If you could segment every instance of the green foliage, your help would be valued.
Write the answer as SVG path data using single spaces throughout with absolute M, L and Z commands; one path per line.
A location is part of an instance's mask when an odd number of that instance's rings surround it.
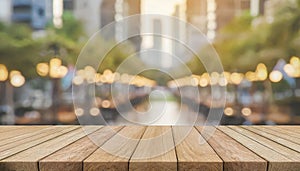
M 121 64 L 129 57 L 135 53 L 135 51 L 133 46 L 130 42 L 126 41 L 128 42 L 124 42 L 117 45 L 111 49 L 110 49 L 109 53 L 105 54 L 103 54 L 104 58 L 99 68 L 99 72 L 103 73 L 102 72 L 106 69 L 109 69 L 113 71 L 116 71 Z M 101 43 L 102 48 L 111 48 L 112 45 L 116 45 L 114 41 L 102 41 L 102 45 Z M 128 71 L 129 71 L 130 67 L 134 67 L 132 62 L 126 62 L 129 64 L 125 66 Z M 127 66 L 130 65 L 132 66 Z
M 75 19 L 72 13 L 68 11 L 65 11 L 62 18 L 63 20 L 63 27 L 61 28 L 57 28 L 52 24 L 50 24 L 49 29 L 49 30 L 54 32 L 56 36 L 57 35 L 74 41 L 77 41 L 84 37 L 84 31 L 82 23 Z
M 39 54 L 40 47 L 39 42 L 35 41 L 31 38 L 31 32 L 30 28 L 25 25 L 14 24 L 7 26 L 1 23 L 0 30 L 0 63 L 5 64 L 10 71 L 14 69 L 21 70 L 26 77 L 35 73 L 31 68 L 35 69 L 34 68 L 34 62 Z
M 300 41 L 300 9 L 299 0 L 297 0 L 297 5 L 291 1 L 288 1 L 279 5 L 276 11 L 272 22 L 269 21 L 263 16 L 252 18 L 248 12 L 233 20 L 233 21 L 220 31 L 219 35 L 214 44 L 222 60 L 225 70 L 234 71 L 236 70 L 244 72 L 250 70 L 254 70 L 256 66 L 260 61 L 267 65 L 270 71 L 278 59 L 282 58 L 288 60 L 292 55 L 300 56 L 300 47 L 299 49 Z
M 27 25 L 23 24 L 14 24 L 6 25 L 2 23 L 0 25 L 0 63 L 5 64 L 8 68 L 10 70 L 16 69 L 21 71 L 23 75 L 28 78 L 36 77 L 37 75 L 35 69 L 36 64 L 40 62 L 48 62 L 53 56 L 57 55 L 67 64 L 74 64 L 84 42 L 78 40 L 84 37 L 83 30 L 81 24 L 73 18 L 70 13 L 66 13 L 63 18 L 64 24 L 63 28 L 58 29 L 51 26 L 46 30 L 46 37 L 32 39 L 32 31 Z M 53 47 L 56 46 L 59 54 L 55 54 Z

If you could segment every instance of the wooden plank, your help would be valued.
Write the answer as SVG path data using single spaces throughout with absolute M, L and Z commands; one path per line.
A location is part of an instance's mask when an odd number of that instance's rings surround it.
M 33 127 L 26 127 L 26 129 L 15 129 L 8 132 L 10 133 L 4 132 L 0 133 L 0 141 L 11 138 L 17 136 L 29 133 L 33 133 L 32 132 L 40 130 L 46 128 L 44 127 L 39 126 L 35 127 L 35 126 Z
M 240 143 L 261 157 L 268 161 L 268 171 L 277 171 L 281 170 L 298 171 L 300 167 L 300 162 L 296 162 L 293 160 L 279 153 L 268 147 L 263 145 L 256 141 L 244 135 L 239 133 L 234 130 L 224 126 L 221 126 L 217 128 Z
M 3 159 L 22 151 L 23 151 L 41 143 L 46 142 L 46 141 L 61 135 L 65 133 L 69 132 L 75 129 L 77 129 L 80 127 L 70 127 L 60 128 L 56 127 L 54 128 L 55 132 L 47 132 L 39 138 L 32 140 L 28 139 L 20 140 L 20 141 L 9 144 L 4 145 L 0 147 L 0 159 Z
M 290 131 L 295 132 L 299 134 L 300 134 L 300 126 L 295 126 L 297 125 L 291 126 L 283 125 L 285 126 L 279 126 L 280 128 Z
M 75 130 L 62 135 L 43 143 L 28 149 L 16 154 L 9 157 L 5 159 L 0 161 L 0 170 L 13 170 L 34 171 L 38 171 L 38 161 L 47 156 L 66 146 L 83 137 L 87 135 L 86 134 L 83 130 L 83 129 L 75 129 Z M 100 128 L 98 127 L 93 127 L 91 126 L 84 129 L 87 131 L 87 133 L 91 133 Z
M 172 127 L 148 127 L 145 132 L 136 149 L 130 161 L 129 166 L 129 170 L 141 171 L 148 170 L 169 170 L 169 171 L 173 170 L 177 170 L 177 161 L 172 133 Z
M 276 130 L 273 129 L 273 126 L 255 126 L 255 128 L 256 128 L 267 133 L 274 135 L 287 140 L 300 145 L 300 139 L 299 137 L 291 136 L 292 135 L 287 132 L 283 132 Z
M 286 129 L 283 128 L 285 127 L 279 126 L 275 126 L 277 127 L 272 126 L 274 127 L 267 127 L 268 129 L 278 133 L 278 132 L 282 134 L 288 135 L 289 137 L 294 139 L 298 141 L 299 143 L 300 141 L 300 134 L 296 131 L 297 129 L 294 130 L 294 131 Z M 265 125 L 264 127 L 266 127 Z
M 22 129 L 27 126 L 5 126 L 1 125 L 0 128 L 0 133 L 5 132 L 7 133 L 8 132 L 19 129 Z
M 282 138 L 272 134 L 267 133 L 261 130 L 256 127 L 248 126 L 242 126 L 242 128 L 249 130 L 257 134 L 267 138 L 282 145 L 292 149 L 298 152 L 300 152 L 300 145 L 292 142 L 288 140 Z
M 40 170 L 41 171 L 55 171 L 59 170 L 70 171 L 81 171 L 83 167 L 83 165 L 82 161 L 88 157 L 91 154 L 100 146 L 109 139 L 116 133 L 124 127 L 118 126 L 120 127 L 104 127 L 101 129 L 93 133 L 88 136 L 81 139 L 71 144 L 43 159 L 39 162 Z
M 20 144 L 23 144 L 29 141 L 34 141 L 32 140 L 38 139 L 44 136 L 46 136 L 50 133 L 53 132 L 51 133 L 58 132 L 56 131 L 67 129 L 72 127 L 69 126 L 54 126 L 50 127 L 46 127 L 42 129 L 32 132 L 20 135 L 13 137 L 0 141 L 0 151 L 2 151 L 4 150 L 4 146 L 7 146 L 7 148 L 11 148 L 12 146 L 16 146 Z M 27 129 L 26 127 L 23 129 Z
M 222 161 L 210 146 L 203 138 L 196 129 L 197 128 L 192 127 L 192 129 L 189 127 L 183 127 L 175 126 L 177 127 L 172 127 L 175 144 L 177 144 L 176 149 L 177 156 L 178 162 L 178 170 L 193 170 L 214 171 L 218 171 L 223 170 L 223 163 Z M 184 138 L 185 136 L 185 139 L 181 142 L 182 138 Z M 200 141 L 202 142 L 204 143 L 200 143 Z
M 201 134 L 207 141 L 210 145 L 221 158 L 224 162 L 224 171 L 236 171 L 241 170 L 246 171 L 261 170 L 259 171 L 267 170 L 267 162 L 257 155 L 230 137 L 219 130 L 215 130 L 214 134 L 211 137 L 210 134 L 205 131 L 202 131 L 203 127 L 196 127 Z M 207 129 L 214 129 L 216 128 L 209 127 L 204 128 Z
M 292 134 L 298 137 L 299 137 L 300 133 L 300 129 L 299 126 L 283 126 L 279 125 L 281 126 L 270 126 L 269 125 L 270 129 L 281 130 L 283 132 L 287 132 Z M 265 126 L 263 127 L 267 127 L 269 126 Z
M 131 127 L 126 127 L 122 129 L 119 133 L 114 136 L 87 158 L 84 162 L 84 171 L 91 171 L 112 170 L 119 171 L 128 170 L 129 168 L 128 164 L 129 160 L 133 153 L 138 143 L 144 132 L 146 127 L 134 126 L 129 126 Z
M 299 153 L 273 141 L 250 131 L 237 126 L 231 126 L 228 128 L 230 128 L 252 139 L 267 147 L 268 147 L 287 157 L 288 158 L 292 159 L 294 161 L 300 161 L 300 153 Z

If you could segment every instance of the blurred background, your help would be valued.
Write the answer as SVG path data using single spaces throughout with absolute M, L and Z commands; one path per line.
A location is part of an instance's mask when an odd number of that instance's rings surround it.
M 130 102 L 137 111 L 147 111 L 149 116 L 160 111 L 163 105 L 168 117 L 164 119 L 172 123 L 180 104 L 187 113 L 195 113 L 204 121 L 210 109 L 223 107 L 216 105 L 211 106 L 211 86 L 226 86 L 227 90 L 226 104 L 221 124 L 225 125 L 232 124 L 300 124 L 300 4 L 300 0 L 172 0 L 165 1 L 156 0 L 0 0 L 0 124 L 78 124 L 77 117 L 97 117 L 101 115 L 110 123 L 124 123 L 115 107 L 122 104 L 122 86 L 130 85 L 129 94 Z M 98 70 L 88 66 L 79 70 L 74 67 L 77 57 L 90 36 L 106 25 L 114 21 L 118 21 L 128 16 L 137 14 L 159 14 L 177 17 L 182 20 L 191 23 L 205 34 L 220 56 L 225 73 L 207 73 L 201 62 L 195 58 L 189 59 L 186 63 L 194 74 L 180 77 L 173 80 L 163 73 L 153 71 L 136 76 L 124 73 L 115 72 L 117 68 L 128 55 L 138 51 L 144 46 L 153 46 L 169 51 L 176 51 L 176 46 L 171 47 L 165 46 L 159 40 L 136 36 L 122 45 L 115 48 L 110 52 Z M 97 107 L 89 108 L 78 108 L 74 110 L 72 96 L 72 86 L 78 86 L 84 83 L 94 84 Z M 171 32 L 176 36 L 184 37 L 189 41 L 196 44 L 200 43 L 189 30 L 158 19 L 146 23 L 148 29 L 160 32 Z M 173 60 L 159 55 L 152 58 L 147 57 L 143 60 L 151 64 L 155 64 L 168 67 L 172 64 Z M 115 40 L 103 41 L 100 48 L 105 48 L 121 37 L 119 33 L 127 29 L 115 27 Z M 118 103 L 112 102 L 111 85 L 119 86 L 119 98 Z M 164 93 L 164 98 L 154 93 L 149 96 L 154 89 Z M 195 87 L 201 93 L 196 98 L 193 94 Z M 88 93 L 83 89 L 81 93 L 83 98 Z M 148 111 L 150 99 L 153 107 Z M 178 87 L 184 91 L 179 94 Z M 132 108 L 126 111 L 130 115 Z

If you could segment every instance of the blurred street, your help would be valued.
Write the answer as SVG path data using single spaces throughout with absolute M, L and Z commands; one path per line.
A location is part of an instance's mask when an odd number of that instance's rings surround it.
M 219 124 L 224 125 L 277 125 L 286 124 L 293 125 L 300 124 L 300 0 L 171 0 L 165 1 L 152 0 L 0 0 L 0 125 L 13 125 L 32 124 L 36 125 L 87 124 L 132 125 L 130 124 L 163 125 Z M 101 61 L 94 61 L 102 56 Z

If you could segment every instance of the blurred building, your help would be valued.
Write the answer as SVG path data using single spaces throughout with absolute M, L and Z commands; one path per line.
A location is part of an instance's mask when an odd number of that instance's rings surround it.
M 154 35 L 143 35 L 142 40 L 141 48 L 147 50 L 147 53 L 141 54 L 141 59 L 148 65 L 152 67 L 159 68 L 169 68 L 173 66 L 178 64 L 179 60 L 175 61 L 175 57 L 183 58 L 183 45 L 175 40 L 186 40 L 186 26 L 182 21 L 186 21 L 186 5 L 185 0 L 170 1 L 152 0 L 143 0 L 141 6 L 141 14 L 151 14 L 153 15 L 148 15 L 145 19 L 141 20 L 141 33 L 154 33 Z M 163 16 L 172 16 L 177 18 L 181 20 L 181 21 L 177 21 Z M 172 39 L 166 37 L 161 35 L 166 35 L 171 36 Z
M 267 3 L 269 2 L 267 1 L 273 1 L 271 0 L 251 0 L 251 7 L 250 5 L 251 11 L 251 15 L 253 16 L 264 15 Z
M 273 11 L 266 7 L 266 5 L 269 4 L 268 6 L 274 6 L 271 4 L 276 4 L 276 0 L 225 0 L 227 1 L 221 0 L 187 0 L 187 21 L 194 25 L 199 29 L 205 34 L 206 34 L 209 39 L 212 40 L 217 36 L 217 31 L 227 25 L 231 20 L 237 16 L 241 15 L 245 11 L 249 11 L 252 16 L 257 16 L 266 14 L 264 10 Z
M 58 26 L 62 26 L 62 19 L 61 19 L 63 11 L 62 6 L 63 8 L 63 0 L 1 0 L 0 4 L 1 8 L 0 13 L 0 21 L 7 23 L 24 23 L 29 25 L 35 30 L 41 30 L 45 28 L 48 23 L 53 21 L 54 25 Z
M 11 1 L 13 0 L 1 0 L 0 3 L 1 10 L 0 11 L 0 22 L 10 23 L 11 22 L 12 8 Z
M 127 16 L 136 14 L 140 14 L 140 1 L 132 0 L 73 0 L 73 1 L 71 10 L 72 10 L 76 18 L 82 22 L 84 26 L 86 32 L 88 36 L 92 35 L 108 24 L 121 19 Z M 112 32 L 115 36 L 116 39 L 121 39 L 123 34 L 125 36 L 127 31 L 131 31 L 127 27 L 125 28 L 116 27 Z M 139 49 L 140 39 L 138 36 L 129 40 L 135 45 L 136 49 Z M 111 38 L 111 34 L 107 36 Z M 72 0 L 68 0 L 68 1 L 72 1 Z M 70 2 L 67 3 L 71 4 Z

